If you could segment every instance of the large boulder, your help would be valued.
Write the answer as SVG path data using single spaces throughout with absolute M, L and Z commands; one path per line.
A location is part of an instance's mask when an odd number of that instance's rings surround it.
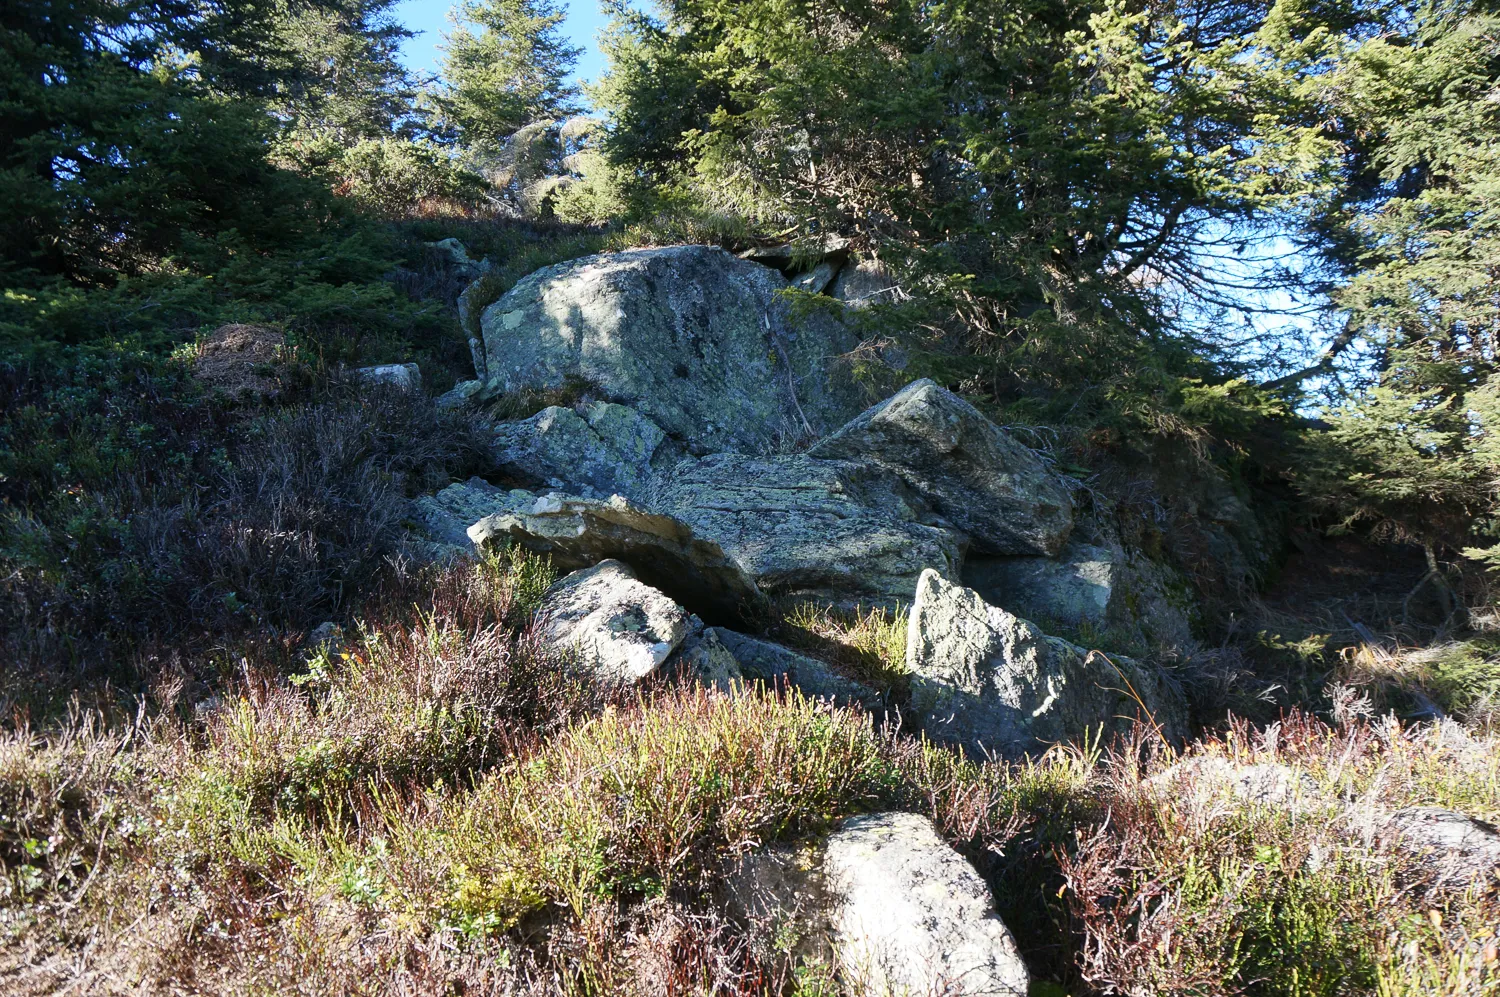
M 635 684 L 656 673 L 676 649 L 702 626 L 695 617 L 659 591 L 639 581 L 627 565 L 609 559 L 593 567 L 567 575 L 548 590 L 538 611 L 543 636 L 560 648 L 577 655 L 577 663 L 606 684 Z
M 997 914 L 988 887 L 970 864 L 940 838 L 929 819 L 915 814 L 892 812 L 851 817 L 824 841 L 768 848 L 747 858 L 729 880 L 732 909 L 797 941 L 793 954 L 805 962 L 822 962 L 836 965 L 845 991 L 880 997 L 943 995 L 964 997 L 1026 997 L 1030 978 L 1010 931 Z
M 659 484 L 651 505 L 691 525 L 697 535 L 718 543 L 770 596 L 804 598 L 841 607 L 908 604 L 922 570 L 933 568 L 950 575 L 956 571 L 963 553 L 963 535 L 932 520 L 919 498 L 906 489 L 900 479 L 876 467 L 848 461 L 817 460 L 804 455 L 757 457 L 734 454 L 720 454 L 680 463 Z
M 868 685 L 840 674 L 825 662 L 807 656 L 775 643 L 722 628 L 709 629 L 736 662 L 740 673 L 747 679 L 759 681 L 778 689 L 790 687 L 810 698 L 824 700 L 841 706 L 858 705 L 870 711 L 880 711 L 884 706 L 881 695 Z
M 811 456 L 873 463 L 901 475 L 951 523 L 969 534 L 974 549 L 993 554 L 1058 554 L 1073 525 L 1073 504 L 1068 489 L 1030 449 L 1017 442 L 968 403 L 928 379 L 920 379 L 862 414 L 808 451 Z
M 1038 752 L 1057 742 L 1078 742 L 1097 733 L 1123 732 L 1136 717 L 1155 726 L 1164 739 L 1176 743 L 1185 731 L 1185 709 L 1180 693 L 1158 668 L 1128 658 L 1085 649 L 1043 633 L 1035 625 L 987 602 L 975 591 L 950 583 L 930 569 L 922 574 L 908 622 L 907 665 L 911 675 L 912 709 L 927 733 L 936 740 L 958 744 L 975 753 L 1014 756 Z
M 766 614 L 766 599 L 751 577 L 713 541 L 697 535 L 691 526 L 674 518 L 645 511 L 619 496 L 603 501 L 551 494 L 517 509 L 516 504 L 473 522 L 465 532 L 475 546 L 511 544 L 548 556 L 561 571 L 585 567 L 610 558 L 627 563 L 640 578 L 717 622 L 753 621 Z
M 848 371 L 834 360 L 858 346 L 858 336 L 822 312 L 796 318 L 778 292 L 788 284 L 779 273 L 710 246 L 676 246 L 593 256 L 549 267 L 527 276 L 482 313 L 486 373 L 498 390 L 557 388 L 574 378 L 595 384 L 602 395 L 635 408 L 699 454 L 728 450 L 759 453 L 784 438 L 823 434 L 857 413 L 864 403 Z
M 634 409 L 614 403 L 595 402 L 587 406 L 582 415 L 571 409 L 552 405 L 526 420 L 499 423 L 495 428 L 494 457 L 499 470 L 534 485 L 566 490 L 590 498 L 606 498 L 616 493 L 638 501 L 648 493 L 653 475 L 652 459 L 661 448 L 666 436 L 660 427 Z
M 1104 545 L 1069 542 L 1055 558 L 978 556 L 966 559 L 961 577 L 965 585 L 978 591 L 987 602 L 1041 623 L 1108 633 L 1126 643 L 1147 648 L 1180 651 L 1191 645 L 1194 599 L 1189 584 L 1178 573 L 1136 551 L 1128 551 L 1118 544 Z

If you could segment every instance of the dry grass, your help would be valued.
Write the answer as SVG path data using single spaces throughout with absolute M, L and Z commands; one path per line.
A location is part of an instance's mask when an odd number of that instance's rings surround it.
M 904 689 L 906 676 L 905 650 L 908 619 L 904 610 L 892 611 L 881 607 L 848 612 L 809 602 L 801 602 L 785 608 L 775 632 L 786 644 L 826 661 L 850 677 L 869 683 L 879 689 L 899 692 Z

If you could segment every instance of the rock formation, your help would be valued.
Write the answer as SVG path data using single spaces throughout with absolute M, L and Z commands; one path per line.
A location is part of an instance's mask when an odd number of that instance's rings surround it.
M 1056 555 L 1072 527 L 1072 502 L 1068 490 L 1032 451 L 1020 444 L 966 402 L 926 378 L 912 383 L 891 397 L 866 411 L 810 450 L 810 456 L 859 461 L 888 469 L 904 479 L 953 525 L 967 532 L 975 549 L 990 553 Z

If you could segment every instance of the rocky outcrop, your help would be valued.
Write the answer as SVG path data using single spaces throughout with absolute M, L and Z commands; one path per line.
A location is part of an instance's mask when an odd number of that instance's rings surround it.
M 544 637 L 555 645 L 576 655 L 577 664 L 606 684 L 633 684 L 653 675 L 697 628 L 694 617 L 659 591 L 639 581 L 627 565 L 609 559 L 587 569 L 568 574 L 548 591 L 537 613 Z
M 1073 505 L 1069 491 L 1032 451 L 1014 440 L 966 402 L 928 379 L 920 379 L 856 418 L 808 452 L 815 457 L 866 462 L 883 467 L 901 476 L 952 524 L 968 533 L 974 549 L 995 554 L 1058 554 L 1072 529 Z
M 725 629 L 711 628 L 715 636 L 736 662 L 740 673 L 747 679 L 761 682 L 776 689 L 791 688 L 810 698 L 824 700 L 841 706 L 858 705 L 873 712 L 882 710 L 884 705 L 881 695 L 869 686 L 840 674 L 824 662 L 796 652 L 775 643 Z
M 666 438 L 662 429 L 631 407 L 596 401 L 586 407 L 583 414 L 557 406 L 548 407 L 529 419 L 500 423 L 495 427 L 494 454 L 498 470 L 534 485 L 559 489 L 591 498 L 606 498 L 616 493 L 638 501 L 649 492 L 653 472 L 652 461 Z
M 848 373 L 834 360 L 857 346 L 855 334 L 824 313 L 795 318 L 778 293 L 787 280 L 772 269 L 739 259 L 715 247 L 678 246 L 593 256 L 549 267 L 528 276 L 485 310 L 481 320 L 487 374 L 499 390 L 556 388 L 573 378 L 597 385 L 601 395 L 635 408 L 696 453 L 762 451 L 783 438 L 823 434 L 857 413 L 865 404 Z
M 770 457 L 721 454 L 678 464 L 653 495 L 652 505 L 691 525 L 696 534 L 719 544 L 768 595 L 804 598 L 839 606 L 906 605 L 924 568 L 953 574 L 962 558 L 963 536 L 955 531 L 921 520 L 932 519 L 919 498 L 896 477 L 872 466 L 793 455 Z
M 1459 886 L 1479 881 L 1495 885 L 1500 882 L 1500 828 L 1458 812 L 1436 807 L 1414 807 L 1396 811 L 1386 819 L 1385 830 L 1399 845 L 1419 855 L 1441 884 Z
M 995 911 L 989 889 L 970 864 L 943 841 L 925 816 L 892 812 L 851 817 L 823 842 L 774 847 L 748 857 L 730 881 L 732 905 L 750 920 L 779 927 L 783 936 L 800 939 L 794 954 L 805 960 L 834 964 L 847 992 L 883 997 L 926 995 L 1025 997 L 1030 979 L 1010 931 Z
M 551 558 L 553 565 L 562 570 L 587 567 L 611 558 L 627 563 L 640 578 L 716 621 L 733 622 L 753 619 L 765 612 L 767 602 L 751 577 L 713 541 L 696 535 L 692 527 L 672 517 L 650 513 L 617 496 L 605 501 L 550 494 L 523 506 L 512 499 L 511 506 L 477 520 L 465 532 L 474 545 L 513 544 Z
M 1192 599 L 1187 582 L 1169 568 L 1116 544 L 1109 545 L 1069 542 L 1055 558 L 1029 557 L 970 557 L 964 562 L 962 582 L 977 591 L 987 602 L 1033 620 L 1075 628 L 1086 627 L 1096 631 L 1110 631 L 1126 643 L 1151 648 L 1180 650 L 1192 644 Z
M 923 572 L 908 622 L 907 665 L 911 674 L 912 710 L 932 738 L 958 744 L 975 753 L 1014 756 L 1038 752 L 1057 742 L 1076 742 L 1093 733 L 1122 731 L 1137 717 L 1156 726 L 1167 741 L 1180 741 L 1185 725 L 1182 697 L 1158 668 L 1128 658 L 1090 651 L 1045 634 L 1026 620 L 984 602 L 977 592 L 950 583 L 934 571 Z

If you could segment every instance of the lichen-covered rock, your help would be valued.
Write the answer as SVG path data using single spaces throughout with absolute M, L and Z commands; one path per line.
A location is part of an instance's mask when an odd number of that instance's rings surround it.
M 788 282 L 777 272 L 709 246 L 678 246 L 593 256 L 553 266 L 529 275 L 483 312 L 481 320 L 487 376 L 501 391 L 554 388 L 576 378 L 596 385 L 602 395 L 635 408 L 696 453 L 723 451 L 759 452 L 785 437 L 824 433 L 856 414 L 865 404 L 849 373 L 832 360 L 855 348 L 857 336 L 824 313 L 796 318 L 778 293 Z
M 416 392 L 421 390 L 422 381 L 419 366 L 414 363 L 404 363 L 357 368 L 353 373 L 357 379 L 371 384 L 386 385 L 401 391 Z
M 638 580 L 626 564 L 608 559 L 592 567 L 569 574 L 548 590 L 537 613 L 545 639 L 575 654 L 579 664 L 607 684 L 634 684 L 654 674 L 681 644 L 701 626 L 691 614 L 662 593 Z
M 777 644 L 722 628 L 711 628 L 720 642 L 734 658 L 742 675 L 746 678 L 759 681 L 778 689 L 791 687 L 810 698 L 825 700 L 841 706 L 857 704 L 871 711 L 881 710 L 884 706 L 881 695 L 868 685 L 846 677 L 833 670 L 828 664 Z
M 742 916 L 796 940 L 793 955 L 803 961 L 835 965 L 846 992 L 883 997 L 934 995 L 969 997 L 1026 997 L 1030 978 L 1010 931 L 995 911 L 990 891 L 973 867 L 938 835 L 929 819 L 915 814 L 891 812 L 851 817 L 824 841 L 774 846 L 746 858 L 729 880 L 730 906 Z
M 799 597 L 839 606 L 906 605 L 920 574 L 929 567 L 953 574 L 962 558 L 964 536 L 933 521 L 920 500 L 897 477 L 872 466 L 846 461 L 817 460 L 803 455 L 763 457 L 722 454 L 679 463 L 653 493 L 652 505 L 691 525 L 698 535 L 718 543 L 769 595 Z
M 1077 742 L 1100 731 L 1122 731 L 1137 717 L 1156 726 L 1167 741 L 1181 740 L 1186 714 L 1180 694 L 1158 668 L 1125 657 L 1086 650 L 1061 639 L 1047 636 L 1031 623 L 984 601 L 976 591 L 949 583 L 933 570 L 921 576 L 908 622 L 907 665 L 912 677 L 912 709 L 928 735 L 980 754 L 994 753 L 1012 756 L 1041 751 L 1054 742 Z
M 466 552 L 473 552 L 473 543 L 468 534 L 469 527 L 483 518 L 500 513 L 530 510 L 538 500 L 537 494 L 521 489 L 503 490 L 476 476 L 465 482 L 449 485 L 433 495 L 419 497 L 412 502 L 411 518 L 422 534 L 432 542 Z
M 603 501 L 553 494 L 538 498 L 528 507 L 511 507 L 474 521 L 465 534 L 477 546 L 509 543 L 545 555 L 561 570 L 585 567 L 610 558 L 627 563 L 639 577 L 711 619 L 726 622 L 752 620 L 766 613 L 766 599 L 751 577 L 711 539 L 696 535 L 692 526 L 671 517 L 648 512 L 619 496 Z
M 490 269 L 489 265 L 486 261 L 472 259 L 463 243 L 456 238 L 450 237 L 438 241 L 427 243 L 445 262 L 461 274 L 476 277 Z
M 1387 818 L 1385 829 L 1401 846 L 1420 855 L 1435 874 L 1439 882 L 1450 885 L 1463 885 L 1478 881 L 1500 886 L 1500 828 L 1458 812 L 1436 807 L 1413 807 L 1396 811 Z
M 1192 597 L 1188 583 L 1169 568 L 1121 546 L 1069 542 L 1055 558 L 978 556 L 965 559 L 962 578 L 964 584 L 977 590 L 986 601 L 1023 617 L 1073 627 L 1085 624 L 1097 630 L 1111 630 L 1136 644 L 1178 651 L 1192 644 Z
M 639 501 L 649 490 L 653 472 L 652 459 L 666 438 L 662 430 L 635 409 L 612 403 L 594 402 L 582 414 L 559 406 L 550 406 L 530 418 L 516 422 L 504 422 L 496 425 L 493 452 L 498 469 L 535 485 L 559 489 L 590 498 L 606 498 L 616 493 Z
M 968 533 L 974 549 L 990 553 L 1055 555 L 1062 547 L 1073 525 L 1073 505 L 1068 489 L 1031 450 L 1018 443 L 969 404 L 928 379 L 920 379 L 865 412 L 808 451 L 814 457 L 871 462 L 900 475 L 952 524 Z

